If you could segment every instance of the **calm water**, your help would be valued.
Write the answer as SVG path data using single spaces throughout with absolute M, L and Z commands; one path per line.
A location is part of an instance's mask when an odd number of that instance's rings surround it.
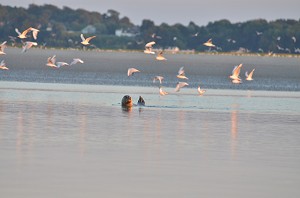
M 167 63 L 154 63 L 148 56 L 141 59 L 138 54 L 119 53 L 112 59 L 112 53 L 49 51 L 30 51 L 26 54 L 17 54 L 17 49 L 9 49 L 5 60 L 10 68 L 9 72 L 0 72 L 0 197 L 19 198 L 46 198 L 61 197 L 65 198 L 98 197 L 112 198 L 153 197 L 191 198 L 208 197 L 248 198 L 259 197 L 281 198 L 285 197 L 300 198 L 300 137 L 299 130 L 300 124 L 299 59 L 293 59 L 258 57 L 234 57 L 169 55 Z M 242 62 L 249 67 L 251 62 L 257 65 L 255 81 L 238 86 L 232 85 L 227 77 L 235 63 Z M 86 57 L 86 64 L 58 70 L 45 69 L 45 59 L 53 54 L 69 60 L 75 57 Z M 179 93 L 174 93 L 175 76 L 180 65 L 189 65 L 189 88 L 183 88 Z M 125 112 L 120 106 L 121 97 L 129 93 L 136 102 L 140 94 L 146 100 L 146 107 L 135 107 Z M 171 94 L 159 97 L 157 87 L 152 84 L 152 77 L 162 71 L 165 76 L 164 89 Z M 126 76 L 127 67 L 140 65 L 143 72 L 130 78 Z M 204 96 L 198 96 L 196 89 L 199 81 L 207 91 Z M 288 70 L 282 68 L 283 64 Z
M 1 82 L 0 91 L 0 193 L 1 197 L 23 198 L 42 197 L 165 197 L 261 197 L 299 197 L 300 171 L 300 137 L 299 132 L 300 110 L 300 92 L 279 92 L 228 90 L 211 90 L 203 97 L 197 96 L 192 89 L 183 89 L 180 93 L 162 97 L 158 96 L 156 88 L 139 87 L 61 84 L 6 82 Z M 130 93 L 135 102 L 140 94 L 144 97 L 147 107 L 140 108 L 135 107 L 128 111 L 122 111 L 119 103 L 124 93 Z

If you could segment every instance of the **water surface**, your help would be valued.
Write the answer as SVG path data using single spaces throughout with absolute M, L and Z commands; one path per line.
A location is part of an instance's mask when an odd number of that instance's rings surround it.
M 163 97 L 158 95 L 157 87 L 120 86 L 48 83 L 1 81 L 0 88 L 0 197 L 23 198 L 46 197 L 126 197 L 130 198 L 135 197 L 245 197 L 299 197 L 300 171 L 299 143 L 300 97 L 299 92 L 262 91 L 246 90 L 208 90 L 205 96 L 198 96 L 195 90 L 191 88 L 182 89 L 179 93 L 175 93 L 173 88 L 165 87 L 171 94 Z M 130 94 L 136 102 L 140 94 L 146 100 L 146 107 L 135 107 L 128 111 L 121 110 L 120 101 L 124 94 Z

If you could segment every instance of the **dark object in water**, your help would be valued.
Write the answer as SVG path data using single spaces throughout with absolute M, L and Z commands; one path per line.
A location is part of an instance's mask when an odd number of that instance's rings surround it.
M 143 98 L 140 96 L 139 97 L 139 101 L 138 99 L 137 105 L 144 106 L 145 106 L 145 102 Z
M 132 99 L 129 95 L 125 95 L 122 99 L 121 105 L 123 106 L 121 107 L 132 107 L 133 106 Z

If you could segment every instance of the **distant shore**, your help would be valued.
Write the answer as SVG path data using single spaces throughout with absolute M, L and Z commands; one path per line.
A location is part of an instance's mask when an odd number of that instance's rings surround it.
M 237 56 L 256 56 L 275 57 L 279 57 L 296 58 L 300 58 L 300 54 L 275 53 L 267 53 L 247 52 L 243 52 L 235 51 L 231 52 L 213 51 L 215 50 L 209 51 L 197 51 L 192 49 L 188 50 L 183 50 L 170 48 L 168 49 L 153 49 L 153 51 L 157 53 L 157 52 L 162 51 L 166 54 L 185 54 L 206 55 L 216 55 Z M 124 52 L 126 53 L 139 52 L 143 53 L 143 49 L 139 50 L 121 49 L 110 49 L 90 48 L 73 48 L 53 47 L 35 47 L 35 49 L 50 50 L 60 50 L 64 51 L 68 50 L 70 51 L 99 52 Z M 17 47 L 9 46 L 6 48 L 19 49 L 21 52 L 22 48 L 21 47 Z

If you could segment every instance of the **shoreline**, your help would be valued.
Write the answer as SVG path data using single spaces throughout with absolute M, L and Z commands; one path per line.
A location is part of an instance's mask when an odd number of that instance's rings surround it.
M 175 52 L 170 49 L 153 49 L 154 52 L 163 51 L 165 55 L 166 54 L 195 55 L 205 55 L 236 56 L 243 56 L 248 57 L 246 56 L 261 57 L 270 57 L 291 58 L 300 58 L 300 54 L 296 54 L 276 53 L 269 54 L 269 53 L 241 52 L 235 52 L 209 51 L 194 51 L 193 49 L 189 50 L 180 50 Z M 112 52 L 133 53 L 142 53 L 143 55 L 143 49 L 139 50 L 119 49 L 102 49 L 98 48 L 90 49 L 71 48 L 53 47 L 35 47 L 35 49 L 46 50 L 51 50 L 72 51 L 93 52 Z M 22 50 L 22 47 L 8 46 L 7 45 L 7 49 L 11 48 L 14 49 Z

